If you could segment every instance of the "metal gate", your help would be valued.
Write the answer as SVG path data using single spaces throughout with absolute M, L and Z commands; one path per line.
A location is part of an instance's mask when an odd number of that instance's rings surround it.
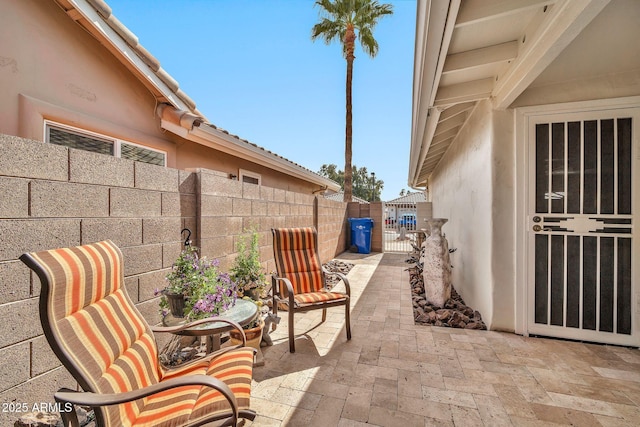
M 639 345 L 638 310 L 635 303 L 638 293 L 637 233 L 632 226 L 637 217 L 639 190 L 631 187 L 638 185 L 636 151 L 638 110 L 614 110 L 601 112 L 535 117 L 529 124 L 529 166 L 528 227 L 528 333 L 625 345 Z
M 417 211 L 414 205 L 408 205 L 404 207 L 400 206 L 395 208 L 393 215 L 390 215 L 385 218 L 384 231 L 383 235 L 385 252 L 398 252 L 407 253 L 412 251 L 412 244 L 417 242 L 416 226 L 417 224 Z

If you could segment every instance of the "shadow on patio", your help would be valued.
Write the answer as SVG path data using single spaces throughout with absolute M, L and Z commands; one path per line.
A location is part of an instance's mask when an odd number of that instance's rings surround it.
M 639 425 L 640 415 L 640 351 L 625 348 L 519 336 L 514 334 L 489 331 L 465 330 L 414 325 L 408 274 L 403 254 L 362 254 L 344 253 L 338 259 L 356 264 L 349 274 L 352 291 L 352 341 L 346 341 L 343 309 L 329 309 L 326 323 L 320 324 L 321 310 L 296 315 L 296 354 L 289 354 L 285 323 L 272 333 L 275 346 L 263 348 L 266 365 L 255 369 L 251 406 L 259 414 L 251 426 L 347 426 L 376 425 L 385 426 L 476 425 L 494 426 L 503 425 Z

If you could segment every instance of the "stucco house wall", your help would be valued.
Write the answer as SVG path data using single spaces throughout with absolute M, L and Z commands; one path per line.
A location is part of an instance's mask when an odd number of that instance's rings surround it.
M 215 170 L 238 176 L 241 169 L 260 175 L 262 185 L 275 188 L 302 193 L 310 195 L 318 191 L 320 187 L 303 180 L 288 176 L 284 174 L 261 165 L 195 143 L 179 143 L 177 150 L 177 159 L 175 167 L 179 169 L 203 168 Z
M 166 152 L 167 166 L 180 169 L 203 168 L 222 171 L 229 175 L 240 175 L 240 169 L 260 175 L 262 185 L 312 195 L 324 186 L 262 164 L 259 160 L 248 160 L 239 155 L 228 154 L 216 148 L 214 142 L 206 146 L 186 139 L 162 128 L 158 110 L 159 100 L 140 79 L 93 36 L 77 23 L 53 0 L 26 0 L 22 1 L 2 2 L 0 17 L 0 132 L 43 142 L 45 120 L 108 136 Z M 293 166 L 287 160 L 281 159 L 285 166 Z
M 516 270 L 516 259 L 519 249 L 516 244 L 517 230 L 516 206 L 519 190 L 516 185 L 516 175 L 525 172 L 516 168 L 515 154 L 518 147 L 525 143 L 514 134 L 515 109 L 494 110 L 489 100 L 480 102 L 465 126 L 430 178 L 429 190 L 433 204 L 433 216 L 449 218 L 449 222 L 442 228 L 449 241 L 449 246 L 458 250 L 450 256 L 453 266 L 453 284 L 468 304 L 481 312 L 486 323 L 493 330 L 515 331 L 515 289 L 520 285 Z M 553 100 L 573 101 L 573 91 L 567 90 L 563 99 L 554 93 Z M 602 89 L 611 82 L 604 76 L 598 83 Z M 631 96 L 637 94 L 632 90 L 627 90 L 626 95 Z M 541 108 L 552 104 L 542 103 Z
M 443 232 L 446 236 L 450 247 L 458 250 L 451 255 L 453 285 L 469 305 L 481 312 L 486 323 L 490 325 L 493 311 L 492 290 L 494 284 L 491 271 L 492 227 L 492 199 L 493 195 L 492 176 L 493 127 L 491 119 L 492 111 L 489 102 L 483 102 L 478 105 L 469 121 L 454 144 L 450 148 L 430 178 L 429 191 L 433 201 L 433 218 L 448 218 L 448 222 L 443 226 Z
M 492 207 L 491 211 L 492 225 L 491 271 L 493 282 L 491 290 L 491 297 L 493 301 L 493 312 L 490 321 L 493 330 L 514 331 L 515 304 L 515 288 L 518 284 L 516 277 L 516 235 L 515 222 L 516 207 L 515 203 L 516 195 L 516 177 L 513 111 L 491 110 L 492 134 L 491 173 L 492 189 Z
M 7 2 L 3 4 L 0 19 L 3 65 L 0 69 L 0 132 L 43 141 L 43 119 L 48 119 L 167 151 L 168 166 L 174 166 L 176 159 L 175 142 L 163 135 L 155 118 L 155 100 L 144 86 L 96 40 L 77 25 L 52 1 L 25 0 L 18 2 Z

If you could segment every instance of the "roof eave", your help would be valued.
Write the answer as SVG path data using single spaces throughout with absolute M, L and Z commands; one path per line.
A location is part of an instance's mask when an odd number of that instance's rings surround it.
M 285 159 L 253 145 L 223 131 L 206 124 L 186 128 L 165 119 L 161 119 L 161 127 L 185 139 L 213 148 L 217 150 L 255 163 L 285 174 L 326 188 L 333 191 L 339 191 L 340 187 L 338 183 L 310 171 Z
M 434 107 L 435 99 L 441 76 L 444 63 L 460 4 L 460 0 L 434 1 L 430 0 L 418 1 L 418 6 L 416 28 L 416 46 L 414 57 L 413 105 L 412 130 L 408 184 L 413 188 L 424 187 L 424 182 L 421 182 L 420 175 L 422 164 L 426 155 L 438 121 L 440 110 Z
M 179 124 L 163 118 L 160 127 L 184 138 L 268 167 L 272 169 L 334 191 L 340 190 L 340 186 L 333 181 L 316 174 L 294 163 L 208 125 L 199 126 L 203 121 L 207 122 L 206 117 L 195 107 L 195 103 L 179 88 L 178 84 L 143 47 L 137 43 L 137 37 L 132 33 L 113 16 L 108 5 L 100 0 L 55 0 L 75 22 L 83 27 L 112 53 L 148 87 L 159 102 L 169 104 L 181 113 Z
M 429 178 L 473 112 L 471 108 L 481 100 L 490 99 L 494 110 L 506 110 L 604 8 L 610 0 L 526 0 L 465 2 L 461 11 L 461 0 L 420 0 L 417 12 L 415 64 L 414 68 L 413 117 L 409 177 L 409 185 L 413 188 L 425 188 Z M 492 37 L 485 38 L 486 44 L 466 45 L 467 50 L 458 50 L 448 55 L 454 30 L 462 31 L 469 25 L 477 25 L 475 32 L 482 35 L 491 32 Z M 502 35 L 494 20 L 525 13 L 529 21 L 521 23 L 519 36 L 513 33 L 514 28 Z M 462 109 L 469 112 L 453 123 L 449 118 L 461 114 Z M 441 139 L 443 132 L 456 129 L 453 134 Z M 443 4 L 448 7 L 445 17 Z

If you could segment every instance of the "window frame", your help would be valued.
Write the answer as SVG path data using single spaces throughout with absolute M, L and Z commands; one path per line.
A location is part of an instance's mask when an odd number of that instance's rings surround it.
M 107 142 L 111 142 L 114 144 L 113 149 L 113 157 L 121 158 L 121 148 L 123 143 L 129 145 L 162 154 L 164 160 L 162 165 L 159 166 L 167 167 L 167 152 L 159 149 L 150 147 L 126 140 L 76 127 L 45 119 L 44 122 L 44 134 L 43 141 L 50 144 L 50 133 L 49 129 L 54 128 L 71 133 L 75 133 L 84 136 Z M 141 163 L 151 164 L 153 163 L 142 162 Z M 93 151 L 85 150 L 91 152 Z

